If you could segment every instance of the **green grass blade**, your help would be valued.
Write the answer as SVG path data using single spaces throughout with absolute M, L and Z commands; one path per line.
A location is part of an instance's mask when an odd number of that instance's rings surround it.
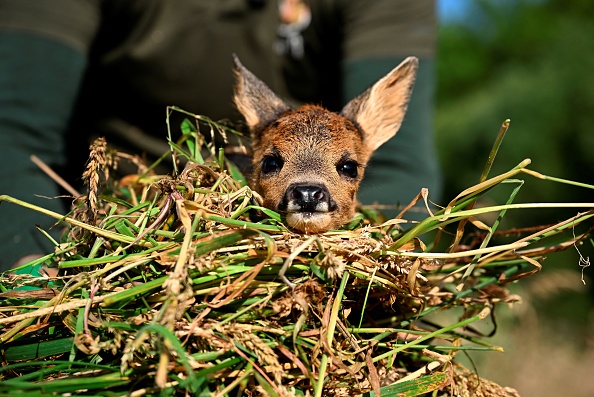
M 438 372 L 433 374 L 421 377 L 417 379 L 405 381 L 391 385 L 383 387 L 380 390 L 382 397 L 413 397 L 423 395 L 440 389 L 449 383 L 449 378 L 447 374 L 440 372 Z M 376 397 L 376 394 L 372 391 L 371 391 L 360 396 L 364 397 Z

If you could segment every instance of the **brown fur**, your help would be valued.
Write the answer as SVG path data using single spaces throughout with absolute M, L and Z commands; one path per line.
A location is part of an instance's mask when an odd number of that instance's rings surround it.
M 307 233 L 319 233 L 341 226 L 353 216 L 356 204 L 356 193 L 363 175 L 364 168 L 373 152 L 397 132 L 404 116 L 416 74 L 418 62 L 415 58 L 409 58 L 370 88 L 345 106 L 340 115 L 315 105 L 305 105 L 293 110 L 235 58 L 237 85 L 234 99 L 239 110 L 244 116 L 253 137 L 253 172 L 250 186 L 264 197 L 264 205 L 283 214 L 288 225 L 295 230 Z

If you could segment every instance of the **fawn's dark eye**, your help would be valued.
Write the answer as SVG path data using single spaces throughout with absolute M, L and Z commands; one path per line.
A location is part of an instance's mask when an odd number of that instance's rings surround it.
M 281 157 L 277 155 L 268 155 L 263 158 L 261 170 L 262 174 L 271 174 L 279 172 L 282 168 L 284 163 Z
M 339 174 L 346 177 L 355 179 L 358 175 L 358 169 L 359 165 L 356 161 L 352 160 L 344 160 L 346 161 L 341 161 L 336 167 Z

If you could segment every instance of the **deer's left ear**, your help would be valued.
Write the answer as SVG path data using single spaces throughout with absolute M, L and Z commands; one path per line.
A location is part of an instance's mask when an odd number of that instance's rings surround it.
M 397 133 L 403 120 L 414 84 L 418 67 L 418 59 L 414 57 L 408 57 L 398 66 L 367 90 L 352 100 L 342 109 L 341 114 L 345 117 L 357 123 L 363 131 L 366 146 L 370 154 Z
M 269 87 L 246 68 L 241 63 L 236 55 L 233 56 L 235 67 L 236 83 L 234 97 L 234 101 L 239 111 L 243 115 L 250 130 L 253 136 L 257 137 L 260 132 L 269 124 L 276 119 L 282 114 L 290 110 L 290 106 L 277 96 Z

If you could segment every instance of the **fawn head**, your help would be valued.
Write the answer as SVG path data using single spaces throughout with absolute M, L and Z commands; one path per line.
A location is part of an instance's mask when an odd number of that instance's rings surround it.
M 235 56 L 236 85 L 234 99 L 237 107 L 244 117 L 252 135 L 252 164 L 251 187 L 263 197 L 265 206 L 282 214 L 288 226 L 300 232 L 319 233 L 341 226 L 353 216 L 356 204 L 356 194 L 369 158 L 376 149 L 396 134 L 403 120 L 414 83 L 419 61 L 413 57 L 408 58 L 370 88 L 348 103 L 339 114 L 315 105 L 306 105 L 293 109 L 241 64 Z

